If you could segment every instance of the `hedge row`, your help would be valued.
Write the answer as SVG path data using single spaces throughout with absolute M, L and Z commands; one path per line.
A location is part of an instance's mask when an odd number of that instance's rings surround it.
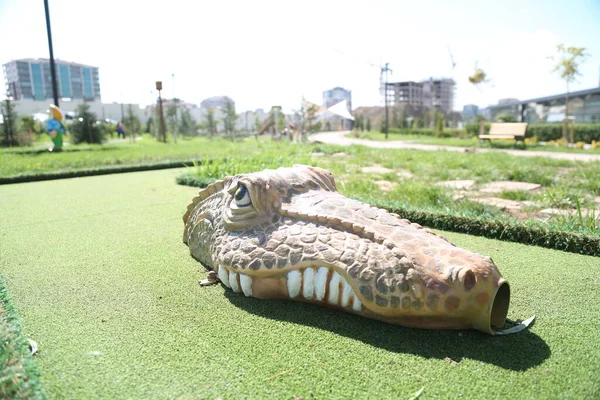
M 538 141 L 545 141 L 558 140 L 562 138 L 562 133 L 563 125 L 559 123 L 554 123 L 550 124 L 528 124 L 526 137 L 536 137 Z M 600 142 L 600 124 L 596 123 L 597 124 L 574 124 L 574 138 L 575 142 L 581 142 L 590 143 L 594 141 Z M 465 129 L 469 135 L 474 136 L 479 134 L 479 123 L 472 123 L 470 124 L 466 124 Z M 488 133 L 490 128 L 491 123 L 485 123 L 485 133 Z
M 517 221 L 493 219 L 416 209 L 395 202 L 356 198 L 359 200 L 387 210 L 400 215 L 409 220 L 431 228 L 456 232 L 502 240 L 526 244 L 587 255 L 600 256 L 600 236 L 596 236 L 547 228 L 537 223 L 524 223 Z
M 442 132 L 437 133 L 432 129 L 427 129 L 423 128 L 417 129 L 410 128 L 404 129 L 394 128 L 390 128 L 389 131 L 390 134 L 395 134 L 416 135 L 420 136 L 451 137 L 456 137 L 465 134 L 465 130 L 461 129 L 448 128 L 444 128 Z
M 196 160 L 187 160 L 185 161 L 173 161 L 144 164 L 140 164 L 125 166 L 109 166 L 96 168 L 49 173 L 35 174 L 28 174 L 5 177 L 0 177 L 0 185 L 5 184 L 21 183 L 41 181 L 81 177 L 102 175 L 120 173 L 136 172 L 175 168 L 180 168 L 202 163 L 202 161 Z
M 176 183 L 180 185 L 202 188 L 206 187 L 210 184 L 216 181 L 216 179 L 210 177 L 206 177 L 200 176 L 194 173 L 186 172 L 176 177 Z

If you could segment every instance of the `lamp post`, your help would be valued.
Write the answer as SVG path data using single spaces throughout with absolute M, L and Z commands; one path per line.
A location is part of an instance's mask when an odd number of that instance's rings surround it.
M 166 129 L 163 111 L 161 92 L 162 88 L 162 82 L 160 81 L 156 81 L 156 90 L 158 91 L 159 95 L 159 115 L 160 113 L 159 119 L 160 117 L 159 126 L 159 136 L 165 144 L 166 142 Z
M 175 109 L 175 111 L 173 129 L 174 142 L 177 143 L 178 125 L 178 109 L 177 104 L 178 102 L 175 96 L 175 75 L 173 72 L 172 76 L 173 94 L 173 102 Z
M 59 108 L 58 92 L 58 88 L 56 76 L 56 69 L 54 57 L 53 53 L 53 49 L 51 31 L 48 0 L 44 0 L 45 12 L 46 23 L 49 48 L 50 64 L 53 93 L 54 105 Z

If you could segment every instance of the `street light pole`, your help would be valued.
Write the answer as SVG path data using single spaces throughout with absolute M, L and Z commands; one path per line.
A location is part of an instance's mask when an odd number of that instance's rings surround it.
M 46 23 L 49 48 L 50 62 L 51 76 L 53 92 L 54 105 L 59 108 L 58 92 L 58 88 L 56 76 L 56 69 L 53 51 L 50 20 L 48 0 L 44 0 L 45 12 Z
M 158 92 L 159 96 L 159 114 L 160 112 L 159 119 L 160 117 L 159 126 L 159 135 L 162 139 L 163 142 L 166 143 L 166 130 L 163 111 L 161 92 L 162 88 L 162 82 L 157 80 L 156 84 L 156 88 Z
M 172 76 L 173 96 L 173 102 L 175 109 L 174 122 L 173 129 L 174 143 L 177 143 L 178 123 L 178 112 L 177 101 L 175 95 L 175 75 L 173 72 Z
M 385 66 L 384 70 L 385 76 L 384 91 L 385 111 L 385 138 L 388 139 L 389 118 L 388 107 L 388 74 L 387 76 L 388 71 L 390 71 L 389 67 L 389 63 L 386 63 Z

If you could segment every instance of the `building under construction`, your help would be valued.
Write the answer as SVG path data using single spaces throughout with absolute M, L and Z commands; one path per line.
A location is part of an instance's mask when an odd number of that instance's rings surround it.
M 404 105 L 408 105 L 427 108 L 431 107 L 435 107 L 447 113 L 453 112 L 455 83 L 453 79 L 449 78 L 432 78 L 420 82 L 410 81 L 387 83 L 386 90 L 386 95 L 387 101 L 389 106 Z

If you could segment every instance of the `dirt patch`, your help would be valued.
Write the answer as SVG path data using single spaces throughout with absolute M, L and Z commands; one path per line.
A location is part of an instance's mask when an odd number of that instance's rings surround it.
M 472 199 L 472 201 L 480 203 L 497 207 L 503 210 L 520 210 L 522 206 L 521 202 L 510 200 L 493 197 L 477 197 Z
M 485 193 L 499 193 L 505 191 L 534 191 L 539 190 L 542 186 L 539 184 L 523 182 L 505 181 L 495 181 L 484 185 L 480 190 L 480 192 Z
M 388 192 L 394 189 L 394 187 L 398 184 L 388 181 L 384 180 L 381 180 L 373 182 L 378 185 L 379 189 L 385 192 Z
M 346 157 L 347 155 L 346 153 L 342 152 L 337 152 L 339 153 L 334 153 L 330 156 L 333 157 Z
M 467 190 L 474 186 L 475 182 L 474 180 L 453 180 L 449 181 L 445 181 L 437 182 L 436 185 L 439 186 L 450 187 L 448 188 L 463 190 Z
M 388 168 L 383 167 L 381 164 L 373 164 L 373 165 L 369 167 L 364 167 L 360 170 L 364 173 L 369 173 L 382 174 L 389 173 L 393 172 L 393 170 Z
M 404 179 L 410 179 L 414 178 L 414 174 L 408 170 L 402 169 L 396 174 L 399 178 Z

